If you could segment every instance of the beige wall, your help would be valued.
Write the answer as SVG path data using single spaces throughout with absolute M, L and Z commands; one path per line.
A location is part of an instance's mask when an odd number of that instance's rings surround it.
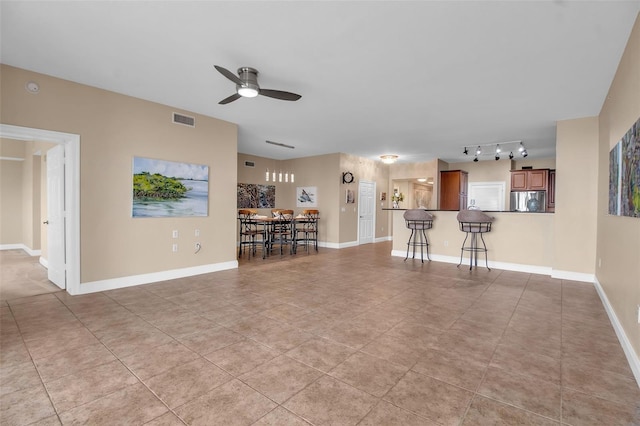
M 598 124 L 597 116 L 579 119 L 557 122 L 556 154 L 557 174 L 556 190 L 555 219 L 554 269 L 560 271 L 569 271 L 590 274 L 595 274 L 595 260 L 597 225 L 597 210 L 598 146 L 597 142 Z
M 235 200 L 236 188 L 237 125 L 216 119 L 186 112 L 196 118 L 196 128 L 171 123 L 172 112 L 183 112 L 178 109 L 2 65 L 1 72 L 2 97 L 1 101 L 2 123 L 65 132 L 80 135 L 81 217 L 81 283 L 148 273 L 235 261 L 235 229 L 228 226 L 235 218 L 235 203 L 224 200 Z M 136 156 L 209 165 L 209 217 L 137 219 L 131 217 L 132 160 Z M 28 80 L 38 81 L 42 90 L 36 95 L 27 93 L 23 87 Z M 202 249 L 198 254 L 194 254 L 194 229 L 200 229 Z M 179 253 L 172 253 L 172 230 L 179 230 Z
M 10 160 L 0 160 L 0 245 L 19 244 L 24 244 L 23 233 L 23 200 L 25 144 L 21 141 L 17 141 L 8 139 L 0 139 L 0 157 L 19 158 L 23 159 L 22 161 Z
M 608 215 L 608 182 L 609 152 L 640 116 L 640 19 L 637 19 L 609 92 L 599 116 L 598 153 L 599 153 L 597 186 L 598 192 L 597 217 L 598 225 L 596 258 L 602 262 L 596 269 L 596 277 L 604 290 L 637 355 L 640 357 L 640 324 L 638 324 L 638 306 L 640 306 L 640 218 L 614 216 Z

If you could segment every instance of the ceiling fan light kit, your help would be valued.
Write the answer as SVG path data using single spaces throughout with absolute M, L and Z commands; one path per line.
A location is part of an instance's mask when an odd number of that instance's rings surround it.
M 284 91 L 268 89 L 261 89 L 258 84 L 257 79 L 258 71 L 250 67 L 242 67 L 237 70 L 237 76 L 225 68 L 217 65 L 213 66 L 225 77 L 236 84 L 236 93 L 220 101 L 219 104 L 226 104 L 234 101 L 242 97 L 252 98 L 260 95 L 270 97 L 276 99 L 290 101 L 296 101 L 301 98 L 301 95 Z

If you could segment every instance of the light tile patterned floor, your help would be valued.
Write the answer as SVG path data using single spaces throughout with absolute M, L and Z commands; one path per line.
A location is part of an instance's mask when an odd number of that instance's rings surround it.
M 486 424 L 523 425 L 640 425 L 640 391 L 593 285 L 516 272 L 458 269 L 453 264 L 429 263 L 390 257 L 391 243 L 379 243 L 344 249 L 282 257 L 242 259 L 239 269 L 125 289 L 75 297 L 59 292 L 2 301 L 0 308 L 0 424 L 5 425 L 105 424 L 194 425 L 482 425 Z

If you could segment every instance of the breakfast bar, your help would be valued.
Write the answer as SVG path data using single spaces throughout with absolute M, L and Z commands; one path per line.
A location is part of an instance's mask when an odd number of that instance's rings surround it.
M 494 218 L 492 230 L 485 238 L 489 266 L 504 269 L 550 274 L 553 259 L 554 231 L 553 213 L 495 212 L 485 212 Z M 461 248 L 465 235 L 460 231 L 457 219 L 458 211 L 428 210 L 434 215 L 433 226 L 427 233 L 430 245 L 432 260 L 457 264 L 460 262 Z M 392 256 L 405 257 L 410 230 L 406 228 L 403 216 L 405 209 L 387 209 L 392 212 L 393 240 Z M 463 262 L 469 262 L 466 253 Z

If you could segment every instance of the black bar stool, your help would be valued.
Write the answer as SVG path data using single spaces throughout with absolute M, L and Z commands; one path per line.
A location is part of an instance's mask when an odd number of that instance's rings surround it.
M 427 256 L 429 261 L 431 260 L 429 256 L 429 244 L 425 230 L 432 228 L 433 218 L 434 218 L 432 214 L 422 209 L 409 209 L 404 212 L 403 216 L 405 220 L 407 228 L 411 230 L 411 232 L 407 246 L 407 256 L 405 257 L 405 261 L 408 259 L 410 247 L 413 247 L 413 257 L 415 259 L 416 247 L 420 247 L 422 264 L 424 262 L 424 258 L 423 251 L 426 246 Z
M 490 270 L 488 266 L 487 251 L 486 245 L 483 238 L 483 233 L 491 232 L 492 221 L 495 219 L 478 210 L 463 210 L 458 213 L 457 218 L 459 222 L 460 230 L 466 233 L 461 250 L 461 259 L 458 267 L 462 264 L 464 251 L 470 251 L 470 271 L 473 267 L 475 258 L 475 265 L 477 268 L 477 258 L 479 252 L 485 252 L 485 261 L 487 269 Z M 482 244 L 482 248 L 477 246 L 477 236 L 479 233 Z M 470 246 L 464 246 L 470 234 L 471 234 Z

